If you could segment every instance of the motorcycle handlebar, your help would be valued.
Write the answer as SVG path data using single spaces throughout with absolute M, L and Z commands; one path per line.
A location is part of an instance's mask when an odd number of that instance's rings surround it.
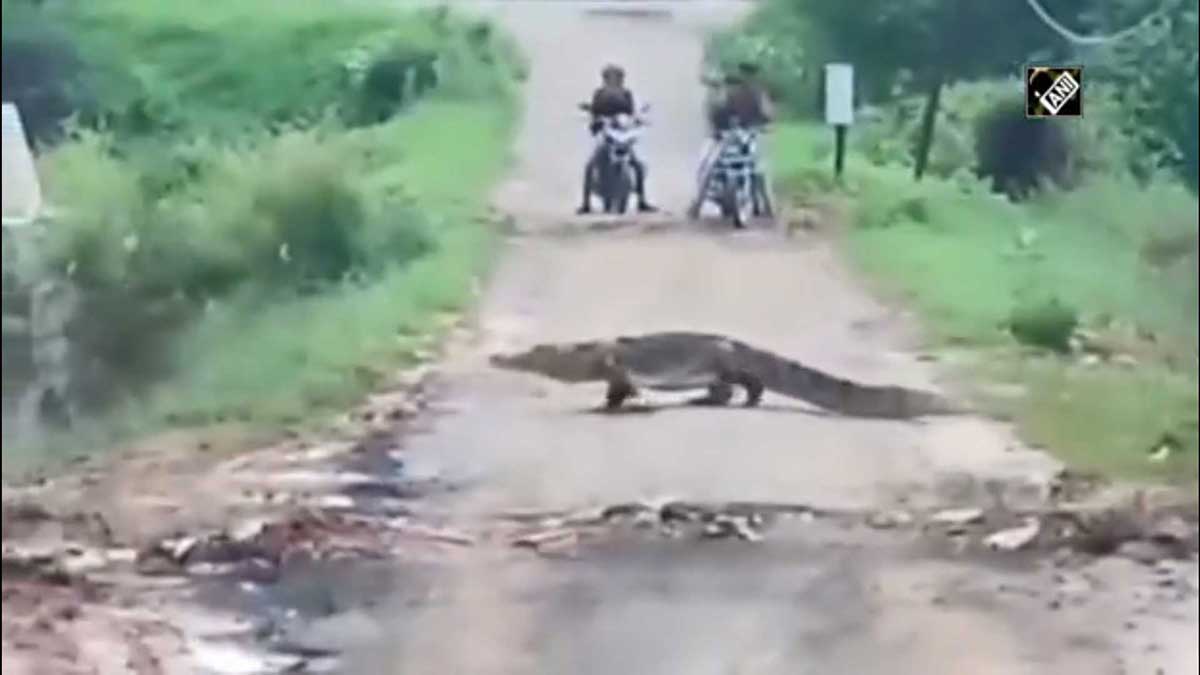
M 651 109 L 651 105 L 648 103 L 644 103 L 637 111 L 634 116 L 637 117 L 647 114 Z M 577 104 L 578 109 L 587 112 L 591 112 L 592 108 L 591 104 L 587 102 L 582 102 Z
M 770 128 L 764 125 L 764 126 L 743 127 L 742 130 L 749 131 L 757 135 L 764 135 L 768 132 Z M 733 130 L 734 129 L 725 129 L 723 130 L 715 130 L 712 132 L 714 137 L 719 137 Z
M 640 127 L 649 126 L 648 120 L 644 117 L 640 115 L 634 115 L 630 117 L 633 123 L 633 126 Z M 601 116 L 601 119 L 606 120 L 613 120 L 618 116 Z

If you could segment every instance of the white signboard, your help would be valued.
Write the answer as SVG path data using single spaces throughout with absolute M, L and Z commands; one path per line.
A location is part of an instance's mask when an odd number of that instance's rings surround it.
M 31 222 L 36 219 L 42 209 L 42 197 L 33 159 L 16 106 L 11 103 L 2 103 L 2 152 L 3 156 L 2 193 L 2 212 L 4 225 L 17 225 Z
M 825 66 L 825 115 L 827 124 L 834 125 L 851 125 L 853 121 L 853 66 L 845 63 L 830 63 Z

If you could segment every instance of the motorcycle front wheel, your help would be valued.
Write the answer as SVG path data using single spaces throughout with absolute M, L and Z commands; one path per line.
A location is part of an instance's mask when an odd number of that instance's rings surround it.
M 608 180 L 605 181 L 606 187 L 604 200 L 605 212 L 611 214 L 623 214 L 627 213 L 633 182 L 630 167 L 610 165 Z
M 728 181 L 723 185 L 720 202 L 720 206 L 723 218 L 729 219 L 734 227 L 740 229 L 744 228 L 748 219 L 744 217 L 743 211 L 744 207 L 741 196 L 742 192 L 734 181 Z
M 736 228 L 745 228 L 752 218 L 754 208 L 753 199 L 748 189 L 744 187 L 736 190 L 735 203 L 733 217 L 733 223 Z

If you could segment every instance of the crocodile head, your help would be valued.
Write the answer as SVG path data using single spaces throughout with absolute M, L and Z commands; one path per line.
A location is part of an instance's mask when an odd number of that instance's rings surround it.
M 493 366 L 504 369 L 537 374 L 560 381 L 570 383 L 591 381 L 602 378 L 611 352 L 608 344 L 597 342 L 583 342 L 559 345 L 546 344 L 538 345 L 526 351 L 510 354 L 494 354 L 488 359 Z

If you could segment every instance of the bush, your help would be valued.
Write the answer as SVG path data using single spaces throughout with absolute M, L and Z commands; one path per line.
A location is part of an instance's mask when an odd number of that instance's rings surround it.
M 1009 321 L 1009 328 L 1014 338 L 1024 344 L 1043 348 L 1062 353 L 1070 352 L 1070 340 L 1079 322 L 1077 311 L 1063 304 L 1055 298 L 1047 301 L 1023 304 L 1014 309 Z
M 91 109 L 95 105 L 83 82 L 84 64 L 66 31 L 43 16 L 27 3 L 6 1 L 3 5 L 2 52 L 2 73 L 0 77 L 0 91 L 4 101 L 15 103 L 21 111 L 22 121 L 31 140 L 40 143 L 54 140 L 61 124 L 77 111 Z
M 1073 150 L 1067 131 L 1055 120 L 1031 120 L 1025 117 L 1024 102 L 1018 98 L 998 103 L 978 119 L 975 137 L 976 174 L 990 180 L 993 190 L 1004 193 L 1015 199 L 1025 197 L 1048 180 L 1062 187 L 1069 186 L 1072 180 L 1071 169 Z
M 52 198 L 66 210 L 56 225 L 48 259 L 60 269 L 70 269 L 78 283 L 89 288 L 129 288 L 159 295 L 180 293 L 197 299 L 220 297 L 249 282 L 267 290 L 305 287 L 373 273 L 390 264 L 402 264 L 428 251 L 427 227 L 418 210 L 400 197 L 374 204 L 353 185 L 353 167 L 362 165 L 359 146 L 323 137 L 319 130 L 294 130 L 262 143 L 235 149 L 198 145 L 191 149 L 198 175 L 181 190 L 163 197 L 136 158 L 123 162 L 114 157 L 112 137 L 87 131 L 76 134 L 76 141 L 51 152 L 43 162 Z
M 114 156 L 112 136 L 83 131 L 42 159 L 50 195 L 64 209 L 54 224 L 46 253 L 49 266 L 70 273 L 85 295 L 70 337 L 81 360 L 77 377 L 82 404 L 111 400 L 122 387 L 136 387 L 166 374 L 170 347 L 178 329 L 210 301 L 245 293 L 276 298 L 338 285 L 346 279 L 371 280 L 393 266 L 404 264 L 428 252 L 432 243 L 424 217 L 413 204 L 396 199 L 375 203 L 353 185 L 364 163 L 357 145 L 322 136 L 318 131 L 296 130 L 267 141 L 237 149 L 198 144 L 191 149 L 201 173 L 182 188 L 164 196 L 151 188 L 138 154 L 123 161 Z
M 1097 48 L 1090 77 L 1110 84 L 1115 98 L 1123 112 L 1119 129 L 1137 141 L 1145 164 L 1171 170 L 1195 191 L 1200 181 L 1200 80 L 1198 76 L 1198 29 L 1200 11 L 1195 0 L 1166 0 L 1155 7 L 1162 13 L 1157 20 L 1125 38 Z M 1109 3 L 1104 8 L 1113 15 L 1109 25 L 1128 25 L 1129 19 L 1123 13 L 1145 11 L 1122 3 Z
M 50 133 L 75 111 L 89 127 L 111 130 L 122 144 L 146 135 L 207 136 L 224 140 L 252 136 L 267 127 L 310 126 L 335 111 L 352 123 L 371 124 L 384 121 L 414 101 L 437 91 L 456 97 L 507 95 L 514 77 L 524 71 L 515 48 L 507 38 L 493 34 L 489 24 L 466 19 L 445 11 L 413 11 L 402 15 L 380 5 L 339 5 L 316 0 L 258 3 L 218 0 L 200 5 L 117 0 L 89 3 L 65 2 L 20 3 L 10 0 L 5 3 L 4 40 L 4 99 L 16 98 L 40 138 Z
M 70 328 L 75 388 L 84 410 L 129 403 L 137 415 L 161 392 L 168 392 L 162 420 L 182 409 L 262 409 L 277 392 L 290 415 L 310 399 L 326 400 L 331 381 L 342 399 L 364 383 L 348 374 L 368 357 L 395 356 L 397 324 L 421 331 L 429 314 L 465 297 L 484 237 L 460 223 L 497 165 L 506 133 L 514 78 L 525 71 L 512 43 L 486 25 L 442 10 L 400 12 L 381 5 L 345 5 L 309 0 L 249 4 L 218 0 L 200 6 L 120 0 L 86 3 L 46 0 L 13 15 L 5 2 L 5 91 L 14 36 L 52 25 L 61 44 L 75 48 L 78 71 L 62 71 L 100 95 L 59 138 L 40 152 L 41 176 L 55 213 L 43 260 L 56 273 L 68 273 L 82 293 L 81 306 Z M 38 69 L 55 63 L 58 52 L 44 49 L 28 60 Z M 69 115 L 55 114 L 48 125 L 57 128 Z M 230 391 L 255 380 L 256 392 Z M 242 348 L 251 354 L 240 360 L 227 354 Z M 325 315 L 299 321 L 309 309 Z
M 800 14 L 781 2 L 768 2 L 755 11 L 743 26 L 714 34 L 709 41 L 706 52 L 707 66 L 711 69 L 727 71 L 743 60 L 752 60 L 760 65 L 762 79 L 773 97 L 785 110 L 813 115 L 818 114 L 821 80 L 821 73 L 812 56 L 804 46 L 811 42 L 805 38 L 810 32 Z
M 435 65 L 439 55 L 435 52 L 417 49 L 404 45 L 397 45 L 371 60 L 364 70 L 356 104 L 347 111 L 347 120 L 357 124 L 374 124 L 384 121 L 401 110 L 405 104 L 420 97 L 439 83 Z
M 1016 197 L 1027 195 L 1047 181 L 1065 187 L 1075 187 L 1090 177 L 1106 174 L 1131 174 L 1149 177 L 1151 161 L 1140 151 L 1137 142 L 1120 131 L 1120 109 L 1109 89 L 1096 84 L 1088 89 L 1088 116 L 1068 121 L 1026 119 L 1020 81 L 1009 79 L 959 83 L 945 87 L 927 169 L 929 175 L 946 178 L 972 174 L 990 181 L 995 189 Z M 877 164 L 910 167 L 924 101 L 919 97 L 904 97 L 883 108 L 867 108 L 852 138 L 853 147 Z

